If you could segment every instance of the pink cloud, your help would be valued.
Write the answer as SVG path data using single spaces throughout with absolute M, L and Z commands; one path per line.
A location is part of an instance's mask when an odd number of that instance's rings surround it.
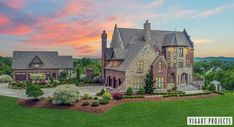
M 4 3 L 6 4 L 10 7 L 14 9 L 18 10 L 24 7 L 25 3 L 26 3 L 25 0 L 8 0 Z
M 6 16 L 0 14 L 0 26 L 3 25 L 9 24 L 10 22 L 9 18 Z

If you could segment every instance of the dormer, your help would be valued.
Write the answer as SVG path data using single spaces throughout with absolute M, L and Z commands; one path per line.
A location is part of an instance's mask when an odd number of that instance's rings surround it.
M 43 63 L 39 57 L 37 56 L 35 56 L 30 63 L 29 67 L 30 66 L 32 68 L 42 68 L 43 64 Z

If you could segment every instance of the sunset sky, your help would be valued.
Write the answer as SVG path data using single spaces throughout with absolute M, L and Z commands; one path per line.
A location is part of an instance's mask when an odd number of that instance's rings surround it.
M 147 18 L 151 23 L 151 28 L 154 29 L 164 30 L 181 31 L 185 28 L 195 44 L 195 57 L 216 56 L 230 56 L 234 57 L 234 0 L 0 0 L 0 56 L 12 56 L 12 50 L 54 50 L 59 51 L 59 55 L 71 55 L 74 57 L 100 57 L 100 35 L 104 29 L 108 32 L 108 38 L 110 43 L 111 36 L 115 23 L 120 27 L 124 27 L 143 28 L 143 24 Z

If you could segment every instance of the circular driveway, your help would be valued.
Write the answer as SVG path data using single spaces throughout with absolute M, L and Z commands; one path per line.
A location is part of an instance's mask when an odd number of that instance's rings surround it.
M 9 89 L 8 87 L 8 83 L 0 83 L 0 95 L 5 96 L 13 97 L 18 98 L 27 98 L 26 94 L 25 93 L 25 89 Z M 81 95 L 88 94 L 94 96 L 92 95 L 96 95 L 96 93 L 101 91 L 102 88 L 104 88 L 104 86 L 86 86 L 84 87 L 79 87 L 80 96 Z M 55 88 L 42 88 L 43 92 L 44 90 L 44 95 L 41 97 L 45 97 L 52 96 L 54 91 L 55 91 Z

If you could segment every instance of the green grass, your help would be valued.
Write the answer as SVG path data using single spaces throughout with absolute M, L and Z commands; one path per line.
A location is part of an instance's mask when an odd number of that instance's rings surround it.
M 70 110 L 54 109 L 50 109 L 30 108 L 22 107 L 16 104 L 16 99 L 7 97 L 0 96 L 0 127 L 186 127 L 186 116 L 234 116 L 234 93 L 227 93 L 227 94 L 205 99 L 179 100 L 180 101 L 147 102 L 142 102 L 126 103 L 119 106 L 115 107 L 111 110 L 105 113 L 101 114 L 93 114 Z

